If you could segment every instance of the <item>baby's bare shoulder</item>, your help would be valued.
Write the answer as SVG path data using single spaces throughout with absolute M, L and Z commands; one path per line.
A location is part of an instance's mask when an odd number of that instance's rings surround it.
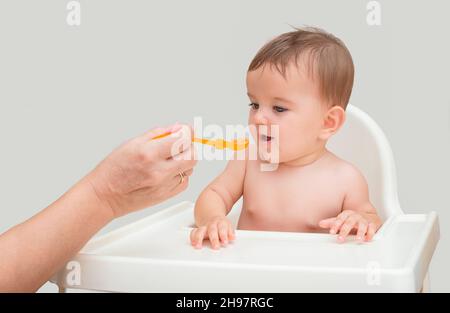
M 365 180 L 364 176 L 360 170 L 356 166 L 350 162 L 343 159 L 337 156 L 330 152 L 330 165 L 333 169 L 339 179 L 349 182 L 360 183 Z

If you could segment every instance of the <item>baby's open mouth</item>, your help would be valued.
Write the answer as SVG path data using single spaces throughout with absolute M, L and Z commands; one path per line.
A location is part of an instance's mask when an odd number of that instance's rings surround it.
M 271 141 L 273 137 L 261 134 L 260 137 L 261 140 L 263 141 L 267 141 L 267 142 Z

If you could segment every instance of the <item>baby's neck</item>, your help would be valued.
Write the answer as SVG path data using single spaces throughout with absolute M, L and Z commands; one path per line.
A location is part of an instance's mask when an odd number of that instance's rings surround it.
M 281 163 L 279 164 L 282 165 L 292 167 L 301 167 L 313 164 L 315 162 L 320 159 L 328 152 L 326 148 L 323 146 L 319 148 L 310 153 L 290 161 Z

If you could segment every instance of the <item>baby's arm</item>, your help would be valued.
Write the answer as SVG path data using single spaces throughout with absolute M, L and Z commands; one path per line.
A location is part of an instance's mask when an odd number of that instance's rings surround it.
M 338 240 L 343 242 L 352 231 L 356 231 L 358 241 L 370 241 L 376 232 L 381 227 L 382 222 L 375 209 L 369 200 L 369 194 L 367 182 L 361 172 L 353 166 L 347 166 L 344 171 L 343 182 L 347 187 L 347 191 L 345 194 L 342 211 L 338 216 L 320 221 L 319 227 L 330 229 L 330 234 L 335 234 L 339 233 Z
M 191 233 L 191 242 L 194 247 L 201 248 L 203 239 L 209 238 L 211 244 L 214 249 L 220 248 L 220 243 L 225 245 L 230 241 L 234 239 L 234 231 L 230 222 L 226 217 L 232 207 L 239 199 L 242 196 L 245 172 L 246 160 L 232 160 L 227 165 L 224 171 L 203 190 L 196 202 L 194 213 L 197 227 Z

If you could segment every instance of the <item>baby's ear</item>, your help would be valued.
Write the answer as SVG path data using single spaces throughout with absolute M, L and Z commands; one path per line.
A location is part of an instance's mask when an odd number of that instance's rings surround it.
M 346 116 L 345 111 L 341 106 L 334 105 L 325 112 L 323 120 L 323 126 L 321 132 L 319 136 L 321 140 L 327 140 L 341 128 L 345 121 Z

